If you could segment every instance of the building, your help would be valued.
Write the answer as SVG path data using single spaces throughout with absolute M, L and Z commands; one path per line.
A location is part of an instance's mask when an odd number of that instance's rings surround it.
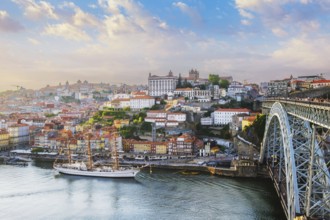
M 225 125 L 232 122 L 232 116 L 238 114 L 250 114 L 250 110 L 245 108 L 239 108 L 235 109 L 231 108 L 224 109 L 226 108 L 221 108 L 217 110 L 215 110 L 213 115 L 214 119 L 214 124 L 217 125 Z
M 161 96 L 166 95 L 171 92 L 173 93 L 176 88 L 177 83 L 178 81 L 178 77 L 174 76 L 173 75 L 172 71 L 171 70 L 167 76 L 158 76 L 149 74 L 148 81 L 148 85 L 149 89 L 148 91 L 150 96 L 156 97 L 160 97 Z
M 201 125 L 205 126 L 209 126 L 213 125 L 213 118 L 211 117 L 202 117 L 200 121 L 201 123 Z
M 19 144 L 28 143 L 29 141 L 29 126 L 25 124 L 14 124 L 10 126 L 9 125 L 8 129 L 10 140 L 10 144 Z
M 174 94 L 178 96 L 181 96 L 190 99 L 190 100 L 195 99 L 196 99 L 201 102 L 207 102 L 211 100 L 211 95 L 212 97 L 211 90 L 202 90 L 197 87 L 195 88 L 178 88 L 174 90 Z
M 252 116 L 245 116 L 242 121 L 242 125 L 241 126 L 243 131 L 247 126 L 248 126 L 252 125 L 255 120 L 257 117 L 256 115 Z
M 130 108 L 134 110 L 139 110 L 145 108 L 151 108 L 154 104 L 155 106 L 155 98 L 154 98 L 150 96 L 137 96 L 130 99 Z
M 186 97 L 190 99 L 193 99 L 194 97 L 194 92 L 193 88 L 178 88 L 174 90 L 174 95 L 179 96 Z
M 288 80 L 271 80 L 268 84 L 266 96 L 271 97 L 286 97 L 288 94 Z
M 240 83 L 236 81 L 232 81 L 234 82 L 231 82 L 227 90 L 227 96 L 231 97 L 232 98 L 236 99 L 237 94 L 241 95 L 242 94 L 246 94 L 246 90 L 243 84 Z
M 129 124 L 129 119 L 116 119 L 115 121 L 114 119 L 114 123 L 113 121 L 115 128 L 119 129 L 117 128 L 123 128 L 121 127 L 128 126 Z
M 170 121 L 185 122 L 186 120 L 186 113 L 180 112 L 168 112 L 167 115 L 167 120 Z
M 9 148 L 9 135 L 8 131 L 4 129 L 0 129 L 0 151 L 5 150 Z
M 323 87 L 330 86 L 330 80 L 314 80 L 313 82 L 312 80 L 311 87 L 314 88 L 319 88 Z
M 168 148 L 168 143 L 166 142 L 158 142 L 146 141 L 130 140 L 126 140 L 124 144 L 124 147 L 125 151 L 131 152 L 137 154 L 147 154 L 145 153 L 152 154 L 167 154 Z
M 148 111 L 147 112 L 147 117 L 145 118 L 145 122 L 156 123 L 154 124 L 158 127 L 175 127 L 179 125 L 179 123 L 185 122 L 186 120 L 186 113 L 180 112 L 168 112 L 161 110 L 150 110 Z
M 171 138 L 168 144 L 168 154 L 171 155 L 181 155 L 183 156 L 188 155 L 192 155 L 194 152 L 194 144 L 195 138 L 190 135 L 186 133 L 178 137 L 175 137 Z
M 236 114 L 232 116 L 232 121 L 230 125 L 230 126 L 232 133 L 233 134 L 234 134 L 238 131 L 241 131 L 242 129 L 242 122 L 244 118 L 245 117 L 249 115 L 247 114 L 243 113 L 245 114 Z

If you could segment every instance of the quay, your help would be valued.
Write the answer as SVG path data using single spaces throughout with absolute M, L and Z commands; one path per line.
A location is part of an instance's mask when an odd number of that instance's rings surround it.
M 262 172 L 262 168 L 258 167 L 258 164 L 254 161 L 243 157 L 233 160 L 222 160 L 219 158 L 207 158 L 183 159 L 168 159 L 164 160 L 144 161 L 136 161 L 121 160 L 120 163 L 124 165 L 130 165 L 135 166 L 144 167 L 149 169 L 149 165 L 153 168 L 160 169 L 169 169 L 187 171 L 196 171 L 205 173 L 209 173 L 213 175 L 232 177 L 269 177 Z M 66 156 L 59 156 L 56 154 L 43 154 L 29 153 L 29 154 L 25 151 L 15 151 L 15 157 L 24 158 L 49 162 L 53 162 L 57 159 L 58 161 L 62 161 L 66 160 Z M 112 160 L 99 158 L 95 163 L 104 164 L 111 164 Z M 215 161 L 216 162 L 221 165 L 214 165 Z M 220 164 L 226 164 L 224 166 Z

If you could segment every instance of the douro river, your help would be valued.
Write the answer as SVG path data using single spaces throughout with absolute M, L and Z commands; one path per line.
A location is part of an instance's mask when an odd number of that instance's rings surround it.
M 17 167 L 5 165 L 0 165 L 0 219 L 100 219 L 123 220 L 171 220 L 175 219 L 190 220 L 198 219 L 205 220 L 219 219 L 230 220 L 240 219 L 244 220 L 253 219 L 286 219 L 270 180 L 259 179 L 225 178 L 208 174 L 190 175 L 184 175 L 175 170 L 154 170 L 151 175 L 148 170 L 139 173 L 135 179 L 108 179 L 68 176 L 59 174 L 54 171 L 50 163 L 38 162 L 33 162 L 27 167 Z

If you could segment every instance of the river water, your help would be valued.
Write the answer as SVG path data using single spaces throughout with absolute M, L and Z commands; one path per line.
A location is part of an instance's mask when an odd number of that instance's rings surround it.
M 89 219 L 140 220 L 199 219 L 218 219 L 231 220 L 240 219 L 244 220 L 249 219 L 286 219 L 270 180 L 257 179 L 227 178 L 205 174 L 193 175 L 184 175 L 177 171 L 171 170 L 153 170 L 152 175 L 147 170 L 139 173 L 135 179 L 107 179 L 69 176 L 58 174 L 53 170 L 50 163 L 40 162 L 33 162 L 27 167 L 17 167 L 5 165 L 0 165 L 0 219 Z

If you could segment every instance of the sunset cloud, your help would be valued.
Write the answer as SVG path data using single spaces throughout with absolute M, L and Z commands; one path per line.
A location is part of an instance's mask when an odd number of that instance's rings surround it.
M 268 1 L 260 0 L 235 0 L 234 4 L 229 1 L 191 1 L 185 0 L 157 3 L 145 0 L 98 0 L 82 1 L 74 0 L 66 1 L 12 0 L 13 4 L 4 4 L 0 12 L 0 30 L 2 34 L 0 40 L 0 68 L 5 75 L 1 88 L 15 80 L 21 80 L 28 87 L 34 88 L 53 83 L 57 80 L 66 81 L 76 81 L 80 79 L 116 83 L 147 83 L 147 73 L 165 74 L 171 69 L 176 75 L 181 74 L 185 75 L 190 68 L 197 68 L 205 79 L 209 73 L 231 75 L 237 80 L 251 79 L 257 82 L 286 77 L 290 74 L 296 75 L 330 71 L 326 60 L 329 55 L 330 35 L 329 31 L 330 5 L 327 1 L 293 0 Z
M 0 32 L 17 32 L 23 30 L 24 28 L 19 22 L 14 20 L 15 19 L 10 18 L 9 14 L 5 11 L 1 11 L 0 9 Z
M 54 6 L 53 6 L 48 2 L 44 1 L 26 0 L 12 0 L 12 1 L 20 6 L 24 9 L 24 15 L 31 19 L 35 19 L 36 20 L 44 18 L 58 19 L 58 15 L 55 13 Z

